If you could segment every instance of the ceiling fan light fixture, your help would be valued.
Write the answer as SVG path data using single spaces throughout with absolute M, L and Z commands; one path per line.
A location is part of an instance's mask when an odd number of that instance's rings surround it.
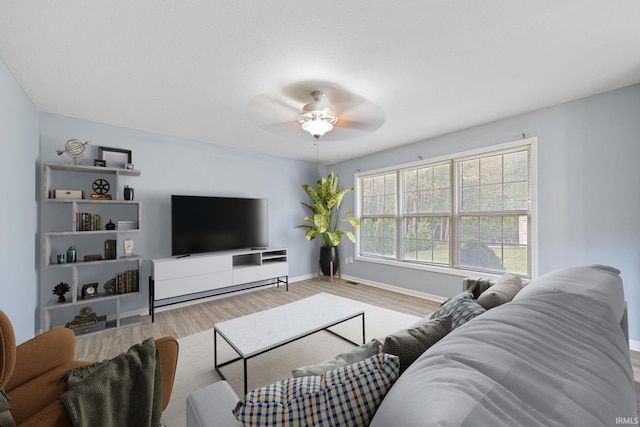
M 332 113 L 329 107 L 323 101 L 324 93 L 321 91 L 314 91 L 311 94 L 315 102 L 305 105 L 303 108 L 303 112 L 298 118 L 298 122 L 301 123 L 303 129 L 311 134 L 316 140 L 327 132 L 331 131 L 338 120 L 338 116 Z
M 333 116 L 327 117 L 324 115 L 314 115 L 310 117 L 306 117 L 304 121 L 301 121 L 303 130 L 308 132 L 317 139 L 333 129 L 333 124 L 337 121 L 337 117 Z M 307 114 L 303 116 L 309 116 Z

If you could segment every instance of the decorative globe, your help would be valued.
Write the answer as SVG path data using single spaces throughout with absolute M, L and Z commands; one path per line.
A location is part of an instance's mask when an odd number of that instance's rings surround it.
M 56 150 L 56 153 L 61 156 L 64 152 L 72 158 L 73 164 L 79 164 L 78 158 L 82 157 L 85 151 L 86 147 L 91 141 L 82 142 L 77 139 L 69 139 L 65 144 L 65 150 Z

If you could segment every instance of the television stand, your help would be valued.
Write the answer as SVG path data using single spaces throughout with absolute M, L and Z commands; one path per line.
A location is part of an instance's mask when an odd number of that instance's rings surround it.
M 151 275 L 149 279 L 149 313 L 154 321 L 155 308 L 246 289 L 239 289 L 240 285 L 256 284 L 251 287 L 285 284 L 288 292 L 288 264 L 287 249 L 279 248 L 265 248 L 228 251 L 204 254 L 192 254 L 187 257 L 176 257 L 151 260 Z

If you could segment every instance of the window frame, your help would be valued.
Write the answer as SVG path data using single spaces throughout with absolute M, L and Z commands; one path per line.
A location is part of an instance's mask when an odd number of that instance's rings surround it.
M 488 277 L 500 275 L 458 265 L 457 254 L 459 218 L 463 213 L 459 212 L 459 178 L 457 168 L 458 162 L 471 157 L 516 150 L 522 147 L 529 146 L 530 155 L 529 186 L 531 201 L 529 212 L 531 222 L 527 238 L 530 255 L 529 274 L 522 277 L 536 278 L 538 270 L 538 252 L 537 248 L 538 220 L 538 137 L 530 137 L 518 140 L 455 153 L 448 155 L 424 159 L 418 161 L 367 171 L 359 171 L 354 174 L 354 201 L 356 217 L 362 221 L 362 192 L 361 183 L 363 178 L 395 172 L 398 198 L 395 215 L 396 225 L 396 242 L 395 257 L 389 257 L 366 254 L 362 254 L 361 241 L 361 229 L 356 230 L 355 259 L 359 261 L 447 274 L 465 277 L 472 273 Z M 404 171 L 451 161 L 451 183 L 452 187 L 451 202 L 449 246 L 449 265 L 433 264 L 421 261 L 412 261 L 403 259 L 403 220 L 408 215 L 403 214 L 404 195 L 402 190 L 404 182 Z

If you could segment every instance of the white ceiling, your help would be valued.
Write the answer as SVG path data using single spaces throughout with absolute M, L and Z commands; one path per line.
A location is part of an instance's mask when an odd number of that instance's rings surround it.
M 396 2 L 379 0 L 306 1 L 300 0 L 118 0 L 100 1 L 0 0 L 0 57 L 16 77 L 38 110 L 164 134 L 315 162 L 316 153 L 311 136 L 295 126 L 282 133 L 256 122 L 256 99 L 275 99 L 292 106 L 290 119 L 283 104 L 264 113 L 269 118 L 278 117 L 295 123 L 295 113 L 305 102 L 285 99 L 285 90 L 310 81 L 350 90 L 356 98 L 377 107 L 384 121 L 374 133 L 339 134 L 339 127 L 321 138 L 319 153 L 321 163 L 332 163 L 640 82 L 640 0 L 408 0 Z

